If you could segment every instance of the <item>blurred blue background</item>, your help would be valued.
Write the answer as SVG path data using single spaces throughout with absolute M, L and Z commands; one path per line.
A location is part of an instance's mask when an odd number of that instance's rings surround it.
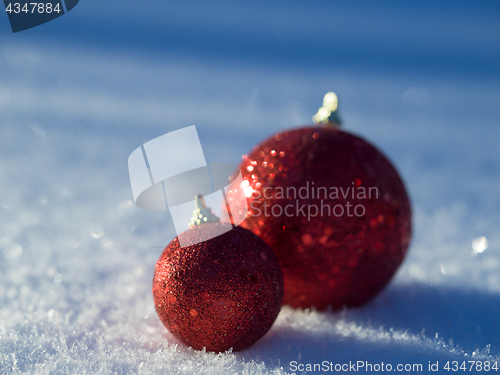
M 379 147 L 395 164 L 406 183 L 415 208 L 432 215 L 438 207 L 459 207 L 467 216 L 496 217 L 499 206 L 500 134 L 500 4 L 495 1 L 421 1 L 417 2 L 327 1 L 306 2 L 296 1 L 198 1 L 176 2 L 152 1 L 142 4 L 133 1 L 101 2 L 86 0 L 62 17 L 38 27 L 12 35 L 6 13 L 0 19 L 0 130 L 2 156 L 23 155 L 33 161 L 32 173 L 40 175 L 46 166 L 59 176 L 78 167 L 107 174 L 113 184 L 107 190 L 120 190 L 122 198 L 131 199 L 126 160 L 136 147 L 167 132 L 196 124 L 208 162 L 239 162 L 241 156 L 266 137 L 285 128 L 309 124 L 327 91 L 337 91 L 345 129 L 357 133 Z M 2 199 L 8 201 L 15 182 L 4 181 L 6 192 Z M 477 220 L 470 224 L 472 232 L 486 229 L 483 221 Z M 78 198 L 87 199 L 90 193 L 82 185 Z M 21 179 L 28 186 L 36 186 L 36 181 L 26 176 Z M 460 232 L 466 242 L 473 234 Z M 30 189 L 30 196 L 37 196 L 36 190 Z
M 44 25 L 16 34 L 11 34 L 6 13 L 0 19 L 0 51 L 4 51 L 4 58 L 0 59 L 0 105 L 2 116 L 22 116 L 27 121 L 38 121 L 44 129 L 59 128 L 80 134 L 91 133 L 120 139 L 132 147 L 173 129 L 196 123 L 206 146 L 207 158 L 235 160 L 261 139 L 286 127 L 307 123 L 320 105 L 323 94 L 333 90 L 339 94 L 346 128 L 364 135 L 383 148 L 396 163 L 412 160 L 427 168 L 440 168 L 448 157 L 463 168 L 479 168 L 487 173 L 498 169 L 498 162 L 490 159 L 486 151 L 496 152 L 498 110 L 500 69 L 500 5 L 494 1 L 421 1 L 417 2 L 325 1 L 306 2 L 294 1 L 196 1 L 178 2 L 152 1 L 142 4 L 134 1 L 104 2 L 83 0 L 68 14 Z M 465 144 L 481 153 L 475 165 L 464 159 L 462 149 Z M 418 151 L 410 146 L 421 139 Z

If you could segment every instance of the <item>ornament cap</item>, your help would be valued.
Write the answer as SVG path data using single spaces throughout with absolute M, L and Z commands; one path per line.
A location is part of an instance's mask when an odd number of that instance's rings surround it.
M 342 122 L 339 116 L 338 111 L 338 96 L 333 92 L 328 92 L 324 97 L 322 107 L 319 109 L 317 114 L 313 116 L 313 121 L 316 123 L 323 123 L 329 126 L 340 126 Z
M 215 222 L 220 222 L 220 220 L 213 212 L 210 208 L 206 206 L 203 196 L 199 194 L 195 196 L 195 203 L 197 208 L 193 212 L 193 216 L 189 224 L 190 228 L 196 227 L 206 223 Z

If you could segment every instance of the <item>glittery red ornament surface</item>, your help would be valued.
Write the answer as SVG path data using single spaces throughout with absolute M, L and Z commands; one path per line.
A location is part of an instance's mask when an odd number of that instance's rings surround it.
M 244 349 L 253 344 L 269 330 L 279 313 L 283 299 L 283 277 L 278 261 L 273 253 L 265 243 L 253 233 L 245 229 L 237 227 L 219 236 L 185 248 L 180 248 L 178 238 L 174 239 L 166 248 L 156 265 L 153 283 L 153 293 L 156 310 L 161 320 L 171 333 L 188 345 L 200 350 L 206 347 L 207 351 L 222 352 L 232 348 L 236 351 Z M 217 226 L 231 225 L 220 223 L 206 223 L 185 232 L 180 236 L 186 236 L 189 242 L 196 243 L 198 238 L 206 238 L 207 233 L 216 232 Z
M 260 236 L 273 249 L 281 264 L 285 282 L 285 292 L 284 303 L 296 307 L 325 309 L 329 304 L 334 308 L 359 305 L 371 298 L 387 284 L 404 258 L 411 235 L 411 214 L 410 205 L 403 183 L 392 165 L 378 150 L 361 138 L 335 128 L 324 126 L 313 126 L 283 132 L 275 135 L 255 147 L 244 159 L 240 166 L 244 176 L 243 188 L 248 200 L 239 204 L 249 204 L 249 215 L 242 225 Z M 229 199 L 237 200 L 236 196 L 229 195 Z

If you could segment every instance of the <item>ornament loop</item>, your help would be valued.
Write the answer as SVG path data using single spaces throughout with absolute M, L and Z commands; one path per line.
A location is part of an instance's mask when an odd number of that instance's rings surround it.
M 319 109 L 317 114 L 313 116 L 313 121 L 316 123 L 323 123 L 329 126 L 340 126 L 341 122 L 338 112 L 338 99 L 337 95 L 333 92 L 328 92 L 324 97 L 323 102 L 323 106 Z
M 195 200 L 197 209 L 193 211 L 193 216 L 189 224 L 190 228 L 198 226 L 205 223 L 216 222 L 220 222 L 220 220 L 213 212 L 210 208 L 206 207 L 206 205 L 202 195 L 195 195 Z

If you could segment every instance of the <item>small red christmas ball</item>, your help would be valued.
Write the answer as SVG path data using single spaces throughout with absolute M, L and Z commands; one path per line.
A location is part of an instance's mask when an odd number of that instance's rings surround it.
M 231 348 L 236 351 L 249 347 L 262 337 L 271 327 L 279 312 L 283 301 L 283 278 L 279 263 L 274 254 L 263 240 L 250 231 L 237 227 L 215 237 L 221 230 L 220 226 L 227 226 L 231 228 L 231 224 L 213 222 L 194 227 L 181 234 L 184 243 L 194 243 L 181 249 L 178 236 L 168 245 L 156 264 L 153 282 L 153 293 L 156 310 L 161 320 L 169 331 L 181 341 L 197 350 L 204 349 L 214 352 L 223 352 Z M 197 243 L 206 238 L 212 239 Z
M 242 187 L 248 200 L 239 204 L 249 206 L 249 214 L 241 225 L 259 235 L 274 251 L 282 267 L 285 285 L 284 303 L 293 307 L 325 309 L 330 305 L 334 310 L 343 306 L 357 306 L 367 301 L 379 292 L 390 280 L 405 256 L 411 236 L 411 212 L 409 199 L 402 181 L 394 167 L 382 153 L 364 139 L 341 130 L 337 127 L 338 118 L 335 111 L 325 111 L 329 124 L 310 126 L 278 133 L 259 144 L 244 158 L 240 166 L 244 179 Z M 238 200 L 230 195 L 229 199 Z

